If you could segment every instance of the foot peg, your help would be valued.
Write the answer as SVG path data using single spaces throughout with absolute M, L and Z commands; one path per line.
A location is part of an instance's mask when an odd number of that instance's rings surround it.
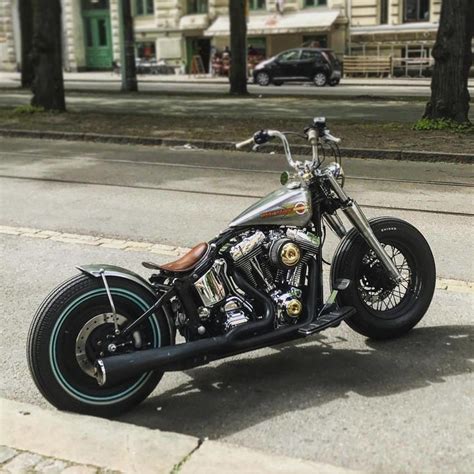
M 351 316 L 356 312 L 355 308 L 350 306 L 346 306 L 321 315 L 307 325 L 300 328 L 298 332 L 304 336 L 308 336 L 321 331 L 329 327 L 337 326 L 340 322 L 347 318 Z

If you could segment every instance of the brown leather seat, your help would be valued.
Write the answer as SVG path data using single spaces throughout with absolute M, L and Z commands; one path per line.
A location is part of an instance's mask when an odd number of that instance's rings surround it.
M 208 249 L 208 243 L 202 242 L 197 245 L 184 255 L 175 261 L 160 265 L 156 264 L 152 264 L 148 262 L 144 262 L 144 264 L 148 269 L 152 266 L 157 269 L 159 269 L 170 272 L 184 272 L 192 270 L 206 253 Z

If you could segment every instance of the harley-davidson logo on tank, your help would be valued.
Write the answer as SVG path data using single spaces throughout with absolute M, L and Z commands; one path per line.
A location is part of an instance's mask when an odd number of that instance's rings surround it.
M 264 212 L 260 215 L 263 219 L 277 216 L 290 216 L 295 214 L 302 215 L 308 212 L 309 210 L 308 204 L 304 202 L 299 202 L 294 205 L 291 204 L 283 207 L 280 209 Z
M 286 187 L 282 187 L 266 196 L 250 207 L 230 223 L 230 227 L 239 227 L 253 225 L 286 225 L 303 226 L 307 224 L 311 217 L 311 204 L 309 192 L 305 188 L 290 189 Z

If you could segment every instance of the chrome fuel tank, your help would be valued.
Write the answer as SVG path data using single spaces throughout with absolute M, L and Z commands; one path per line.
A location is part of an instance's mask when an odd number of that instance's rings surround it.
M 309 221 L 312 214 L 310 193 L 307 189 L 300 187 L 293 189 L 286 187 L 281 188 L 267 195 L 244 211 L 230 223 L 229 227 L 240 227 L 256 225 L 276 225 L 305 226 Z

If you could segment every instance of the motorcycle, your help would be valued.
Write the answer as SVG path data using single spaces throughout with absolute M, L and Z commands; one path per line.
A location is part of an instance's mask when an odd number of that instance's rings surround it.
M 59 409 L 101 416 L 114 416 L 137 405 L 153 391 L 166 371 L 181 371 L 242 353 L 311 336 L 345 322 L 355 331 L 369 338 L 386 339 L 403 335 L 418 323 L 430 306 L 435 286 L 435 263 L 428 243 L 419 231 L 409 223 L 397 218 L 383 217 L 368 220 L 359 206 L 344 190 L 344 176 L 338 144 L 340 140 L 331 134 L 324 118 L 315 118 L 302 134 L 311 146 L 312 159 L 301 162 L 293 158 L 286 133 L 273 130 L 260 130 L 250 139 L 236 145 L 238 149 L 248 146 L 260 147 L 276 138 L 282 142 L 285 155 L 293 173 L 284 172 L 281 177 L 282 186 L 251 206 L 231 222 L 228 228 L 208 242 L 200 243 L 178 260 L 164 264 L 142 262 L 152 273 L 148 280 L 129 270 L 111 265 L 85 265 L 78 267 L 80 273 L 58 286 L 41 304 L 32 322 L 28 337 L 27 350 L 30 370 L 38 388 L 47 400 Z M 329 296 L 324 300 L 322 251 L 328 226 L 341 239 L 332 259 Z M 338 212 L 344 214 L 353 227 L 347 230 Z M 333 157 L 335 161 L 323 167 L 327 157 Z M 177 332 L 185 341 L 176 344 Z

